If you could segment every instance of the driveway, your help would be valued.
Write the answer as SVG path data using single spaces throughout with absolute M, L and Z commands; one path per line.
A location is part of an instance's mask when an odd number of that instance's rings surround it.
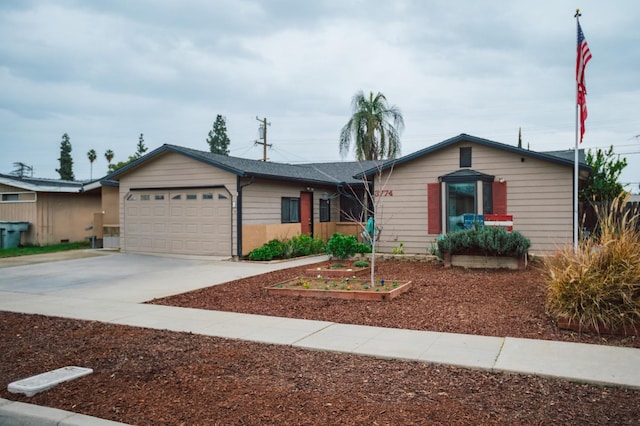
M 36 294 L 85 299 L 95 299 L 139 303 L 153 299 L 167 296 L 271 271 L 323 260 L 327 257 L 311 258 L 290 262 L 271 264 L 263 264 L 244 262 L 236 262 L 217 257 L 169 257 L 93 250 L 62 254 L 46 259 L 33 257 L 31 264 L 1 267 L 9 262 L 5 259 L 0 259 L 0 292 Z

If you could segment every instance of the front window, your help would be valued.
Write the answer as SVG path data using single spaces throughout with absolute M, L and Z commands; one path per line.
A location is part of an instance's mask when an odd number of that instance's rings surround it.
M 464 214 L 477 214 L 476 201 L 477 195 L 476 186 L 476 182 L 456 182 L 456 183 L 446 183 L 447 199 L 447 232 L 464 229 Z
M 284 197 L 281 200 L 281 223 L 300 223 L 300 198 Z
M 329 222 L 330 220 L 330 200 L 325 200 L 321 199 L 320 202 L 319 206 L 320 222 Z

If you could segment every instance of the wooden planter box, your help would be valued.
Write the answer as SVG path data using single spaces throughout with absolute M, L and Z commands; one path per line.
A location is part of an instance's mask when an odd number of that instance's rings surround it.
M 289 288 L 284 287 L 280 288 L 279 286 L 286 285 L 286 282 L 265 288 L 268 295 L 300 296 L 303 297 L 344 299 L 349 300 L 382 301 L 388 301 L 408 291 L 411 285 L 411 280 L 400 284 L 396 287 L 389 290 L 384 290 L 379 287 L 379 292 L 375 288 L 364 291 L 356 290 L 341 290 L 331 289 L 327 290 L 321 289 Z
M 503 269 L 521 270 L 525 269 L 527 265 L 527 256 L 526 254 L 520 257 L 511 257 L 479 255 L 453 255 L 449 253 L 444 253 L 444 267 L 458 266 L 466 268 L 491 269 Z

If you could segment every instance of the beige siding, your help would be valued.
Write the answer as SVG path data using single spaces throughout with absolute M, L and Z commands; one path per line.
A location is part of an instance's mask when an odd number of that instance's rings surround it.
M 437 235 L 427 235 L 427 184 L 437 182 L 440 176 L 459 170 L 459 146 L 472 146 L 472 170 L 504 179 L 507 183 L 507 212 L 514 216 L 514 228 L 532 240 L 532 253 L 548 253 L 563 245 L 571 243 L 572 233 L 572 168 L 528 157 L 524 157 L 498 149 L 469 143 L 461 143 L 446 148 L 418 159 L 403 164 L 394 169 L 385 188 L 378 182 L 376 190 L 384 189 L 393 191 L 393 196 L 381 197 L 377 223 L 384 225 L 380 246 L 380 251 L 390 251 L 402 241 L 407 253 L 424 253 L 435 243 Z
M 100 190 L 89 193 L 74 194 L 62 193 L 38 193 L 38 199 L 37 218 L 35 222 L 36 242 L 42 245 L 56 243 L 63 241 L 81 241 L 91 235 L 91 231 L 85 229 L 93 223 L 94 213 L 99 212 L 101 208 Z
M 120 180 L 119 195 L 119 214 L 121 229 L 120 237 L 122 246 L 124 235 L 124 206 L 123 199 L 131 189 L 150 188 L 179 188 L 223 186 L 228 191 L 232 201 L 231 214 L 233 218 L 233 223 L 231 231 L 232 239 L 232 254 L 236 255 L 236 239 L 237 231 L 235 202 L 237 197 L 236 188 L 237 182 L 236 175 L 226 171 L 176 153 L 166 153 L 125 174 Z

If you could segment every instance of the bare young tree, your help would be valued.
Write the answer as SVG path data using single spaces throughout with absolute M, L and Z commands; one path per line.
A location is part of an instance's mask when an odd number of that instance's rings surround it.
M 381 216 L 382 210 L 382 200 L 385 194 L 389 193 L 387 186 L 393 171 L 394 162 L 389 167 L 385 167 L 388 163 L 380 161 L 375 163 L 375 172 L 364 174 L 369 171 L 362 169 L 360 176 L 363 186 L 363 194 L 359 195 L 353 187 L 349 185 L 350 197 L 356 201 L 362 209 L 358 217 L 351 211 L 340 210 L 349 221 L 357 224 L 361 230 L 360 234 L 365 242 L 369 244 L 371 248 L 370 275 L 371 287 L 375 286 L 375 264 L 376 246 L 380 239 L 385 224 L 390 220 L 392 216 L 387 217 L 382 223 L 378 220 Z M 373 176 L 373 181 L 369 180 L 369 176 Z

